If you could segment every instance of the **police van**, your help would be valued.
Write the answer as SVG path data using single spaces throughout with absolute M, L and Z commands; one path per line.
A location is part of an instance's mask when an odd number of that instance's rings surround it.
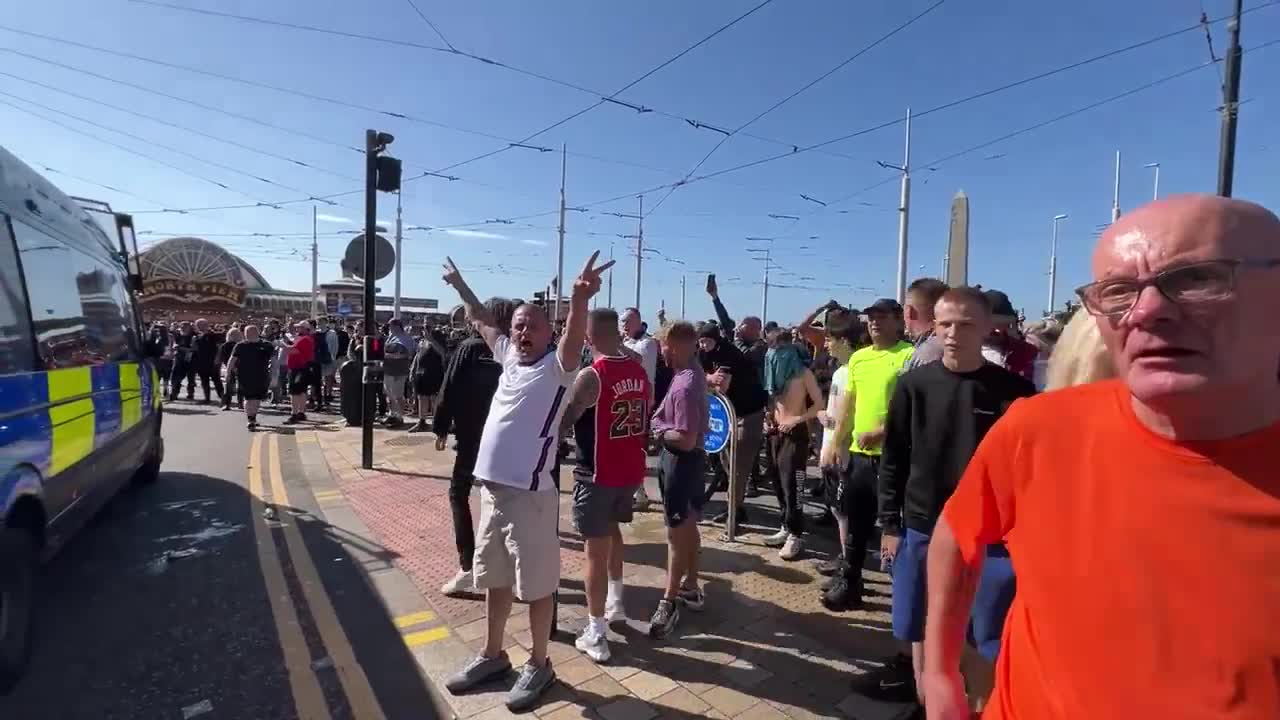
M 106 204 L 69 197 L 0 146 L 0 694 L 13 687 L 21 674 L 31 646 L 32 617 L 38 610 L 34 589 L 37 566 L 64 545 L 105 502 L 131 481 L 155 481 L 164 455 L 160 385 L 152 350 L 145 345 L 136 298 L 142 283 L 130 216 L 112 213 Z

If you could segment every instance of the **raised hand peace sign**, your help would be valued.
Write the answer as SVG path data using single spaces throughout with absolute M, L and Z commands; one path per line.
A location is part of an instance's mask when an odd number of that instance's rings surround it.
M 443 281 L 447 284 L 456 288 L 461 286 L 463 282 L 462 276 L 460 271 L 450 257 L 446 256 L 445 262 L 443 266 L 444 270 Z
M 573 285 L 572 290 L 573 297 L 579 299 L 587 299 L 595 295 L 601 289 L 601 278 L 604 272 L 614 265 L 615 261 L 611 260 L 599 267 L 594 267 L 599 255 L 598 249 L 590 256 Z

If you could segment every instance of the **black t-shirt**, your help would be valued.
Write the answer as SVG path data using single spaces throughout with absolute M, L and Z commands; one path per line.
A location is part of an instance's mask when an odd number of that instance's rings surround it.
M 258 382 L 267 383 L 270 379 L 270 367 L 272 359 L 276 351 L 272 344 L 262 340 L 250 342 L 245 340 L 239 343 L 232 349 L 231 357 L 236 358 L 237 364 L 236 370 L 242 382 Z
M 954 491 L 969 462 L 985 435 L 1015 400 L 1035 394 L 1034 383 L 989 361 L 973 372 L 961 373 L 948 370 L 942 362 L 933 362 L 910 371 L 900 377 L 889 405 L 879 475 L 879 512 L 883 527 L 889 534 L 900 534 L 902 526 L 930 535 L 944 505 Z

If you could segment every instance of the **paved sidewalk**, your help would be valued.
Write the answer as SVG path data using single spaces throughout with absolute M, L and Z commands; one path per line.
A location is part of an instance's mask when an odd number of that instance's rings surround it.
M 704 613 L 684 611 L 675 637 L 659 642 L 647 637 L 647 621 L 660 596 L 666 560 L 665 532 L 660 511 L 641 513 L 624 532 L 627 544 L 625 605 L 631 621 L 610 631 L 612 661 L 599 667 L 574 649 L 573 638 L 585 623 L 582 544 L 572 528 L 568 493 L 561 500 L 561 584 L 558 634 L 549 651 L 561 682 L 531 716 L 542 718 L 602 718 L 606 720 L 649 720 L 653 718 L 846 718 L 886 720 L 901 712 L 901 706 L 879 704 L 849 693 L 849 680 L 895 650 L 889 630 L 889 580 L 883 573 L 864 571 L 870 596 L 867 610 L 832 615 L 821 606 L 813 562 L 835 549 L 834 528 L 815 528 L 809 538 L 811 549 L 805 559 L 788 564 L 760 542 L 768 528 L 748 526 L 734 544 L 721 540 L 721 528 L 703 525 L 702 575 L 708 602 Z M 375 469 L 360 469 L 360 430 L 326 426 L 310 432 L 321 450 L 342 497 L 418 590 L 441 624 L 426 640 L 409 643 L 424 672 L 438 686 L 484 644 L 483 601 L 444 597 L 439 589 L 458 569 L 447 491 L 454 452 L 433 450 L 434 435 L 375 430 Z M 458 718 L 498 719 L 511 715 L 502 704 L 509 682 L 472 695 L 446 698 Z M 527 658 L 530 643 L 528 613 L 518 606 L 509 623 L 506 646 L 517 666 Z M 777 519 L 772 498 L 752 502 L 752 520 Z M 562 488 L 572 487 L 568 467 L 564 468 Z M 656 497 L 656 481 L 646 482 L 651 496 Z

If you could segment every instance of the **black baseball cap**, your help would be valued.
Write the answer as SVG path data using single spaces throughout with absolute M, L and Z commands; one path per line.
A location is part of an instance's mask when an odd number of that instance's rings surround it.
M 983 293 L 987 300 L 993 317 L 1002 318 L 1016 318 L 1017 314 L 1013 307 L 1007 294 L 997 290 L 985 290 Z
M 891 314 L 901 314 L 903 310 L 902 306 L 895 300 L 887 298 L 880 298 L 869 306 L 862 310 L 862 314 L 880 313 Z

